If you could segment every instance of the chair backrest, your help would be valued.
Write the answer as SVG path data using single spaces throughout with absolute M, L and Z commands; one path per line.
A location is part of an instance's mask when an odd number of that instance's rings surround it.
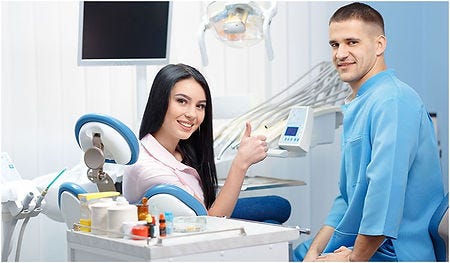
M 429 228 L 429 232 L 431 236 L 433 243 L 434 248 L 437 261 L 448 261 L 448 233 L 449 229 L 448 222 L 448 193 L 447 193 L 436 210 L 432 217 L 430 221 Z
M 154 205 L 160 210 L 168 211 L 172 212 L 174 216 L 196 216 L 207 215 L 207 211 L 201 202 L 191 195 L 182 189 L 176 186 L 167 184 L 163 184 L 154 186 L 148 190 L 144 195 L 144 197 L 148 198 L 148 202 L 150 205 Z

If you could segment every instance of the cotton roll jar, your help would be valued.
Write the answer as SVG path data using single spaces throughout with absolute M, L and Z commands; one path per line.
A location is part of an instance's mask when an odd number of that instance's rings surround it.
M 91 213 L 91 225 L 92 229 L 91 232 L 92 234 L 101 235 L 106 235 L 107 225 L 107 210 L 110 206 L 114 205 L 114 202 L 112 198 L 100 198 L 99 201 L 89 206 Z
M 121 196 L 117 198 L 117 199 L 114 205 L 110 206 L 107 210 L 107 231 L 109 237 L 115 237 L 119 238 L 123 237 L 123 232 L 122 228 L 123 222 L 138 221 L 137 210 L 137 206 L 129 204 L 127 200 Z

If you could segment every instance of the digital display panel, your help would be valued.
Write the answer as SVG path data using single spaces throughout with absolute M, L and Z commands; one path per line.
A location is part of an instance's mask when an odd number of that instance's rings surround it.
M 298 127 L 287 127 L 286 131 L 284 135 L 289 136 L 295 136 L 298 130 Z

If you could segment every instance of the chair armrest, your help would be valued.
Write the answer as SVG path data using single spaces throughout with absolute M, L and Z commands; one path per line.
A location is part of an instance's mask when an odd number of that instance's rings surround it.
M 207 215 L 207 211 L 201 202 L 191 195 L 182 189 L 176 186 L 167 184 L 160 184 L 148 189 L 144 195 L 149 200 L 149 204 L 155 204 L 159 209 L 163 209 L 167 211 L 171 211 L 175 216 L 180 216 L 195 215 L 199 216 L 203 215 Z

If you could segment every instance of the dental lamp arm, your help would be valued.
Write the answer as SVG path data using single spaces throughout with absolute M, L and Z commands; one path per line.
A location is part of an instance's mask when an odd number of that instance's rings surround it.
M 272 44 L 271 42 L 270 27 L 271 21 L 274 16 L 277 12 L 277 9 L 276 2 L 273 1 L 270 8 L 264 13 L 264 17 L 265 17 L 263 25 L 263 31 L 267 56 L 269 61 L 272 61 L 274 57 L 273 52 Z
M 200 26 L 198 33 L 198 42 L 200 50 L 203 66 L 208 66 L 209 62 L 208 60 L 208 56 L 206 51 L 205 40 L 205 32 L 208 28 L 208 22 L 205 16 L 204 20 Z

